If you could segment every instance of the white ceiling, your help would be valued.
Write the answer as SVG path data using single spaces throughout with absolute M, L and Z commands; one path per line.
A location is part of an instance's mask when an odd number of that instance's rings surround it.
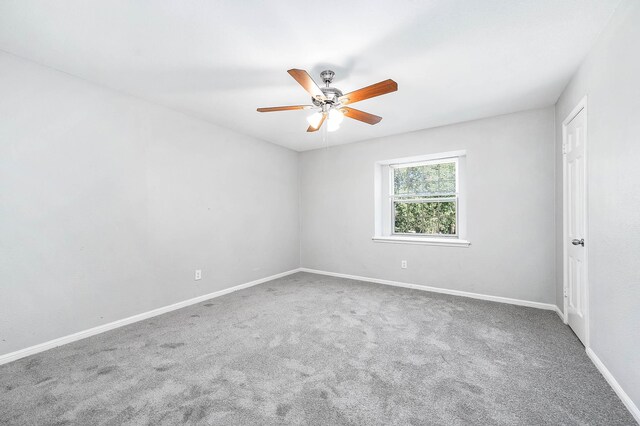
M 285 72 L 291 68 L 307 69 L 318 82 L 320 71 L 328 67 L 336 72 L 334 85 L 347 92 L 391 77 L 399 84 L 398 92 L 352 105 L 385 118 L 373 127 L 347 118 L 338 132 L 329 133 L 324 144 L 341 144 L 554 104 L 557 98 L 613 12 L 620 0 L 326 0 L 314 3 L 297 0 L 264 1 L 260 0 L 113 0 L 109 1 L 65 0 L 0 0 L 0 49 L 89 80 L 277 144 L 301 151 L 323 146 L 322 132 L 306 134 L 308 110 L 259 114 L 256 107 L 310 103 L 309 95 Z

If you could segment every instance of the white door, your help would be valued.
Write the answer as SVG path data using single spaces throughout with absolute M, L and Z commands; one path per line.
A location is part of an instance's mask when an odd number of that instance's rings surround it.
M 586 108 L 581 108 L 564 126 L 565 206 L 565 236 L 564 240 L 565 248 L 565 311 L 568 323 L 583 344 L 587 347 L 587 284 L 586 254 L 585 245 L 589 243 L 585 241 L 586 227 L 586 168 L 585 155 L 586 133 Z

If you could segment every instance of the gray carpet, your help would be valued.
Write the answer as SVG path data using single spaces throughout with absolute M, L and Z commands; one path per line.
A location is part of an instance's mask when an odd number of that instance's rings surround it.
M 635 422 L 586 355 L 578 340 L 553 312 L 335 278 L 299 273 L 57 348 L 0 367 L 0 423 L 13 425 L 72 424 L 80 425 L 161 424 L 331 424 L 368 425 L 417 424 L 450 425 L 544 425 L 631 425 Z

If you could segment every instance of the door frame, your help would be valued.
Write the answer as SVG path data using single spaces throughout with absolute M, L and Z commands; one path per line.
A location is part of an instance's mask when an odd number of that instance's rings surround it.
M 563 176 L 562 186 L 563 196 L 563 249 L 562 247 L 563 259 L 562 263 L 563 269 L 563 319 L 565 324 L 568 324 L 568 302 L 567 298 L 568 290 L 568 246 L 569 242 L 568 229 L 568 215 L 567 178 L 567 166 L 565 150 L 567 134 L 566 129 L 569 123 L 582 111 L 584 111 L 584 203 L 584 232 L 585 246 L 584 269 L 585 275 L 584 279 L 585 285 L 584 293 L 585 299 L 584 313 L 585 319 L 585 347 L 587 350 L 590 346 L 589 301 L 589 270 L 588 266 L 590 241 L 589 236 L 589 212 L 588 208 L 589 204 L 588 195 L 588 123 L 587 96 L 584 96 L 562 123 L 562 154 Z

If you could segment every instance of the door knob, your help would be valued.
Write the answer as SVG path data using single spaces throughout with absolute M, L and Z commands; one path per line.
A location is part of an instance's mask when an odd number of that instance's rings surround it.
M 584 239 L 572 239 L 571 242 L 574 246 L 580 245 L 584 247 Z

